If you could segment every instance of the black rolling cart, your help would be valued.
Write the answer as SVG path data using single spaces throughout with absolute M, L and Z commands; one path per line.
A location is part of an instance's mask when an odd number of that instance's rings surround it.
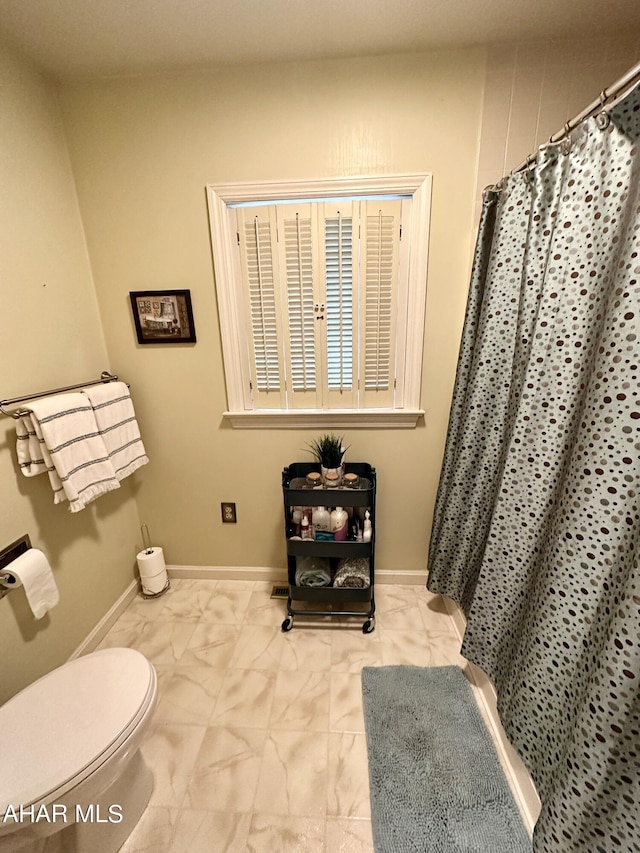
M 312 463 L 293 463 L 283 469 L 282 478 L 287 554 L 289 590 L 287 605 L 288 616 L 281 625 L 283 631 L 292 630 L 295 616 L 349 616 L 366 618 L 362 628 L 364 634 L 372 632 L 375 626 L 374 573 L 374 543 L 376 532 L 375 508 L 376 500 L 376 470 L 366 463 L 346 463 L 345 474 L 356 474 L 359 478 L 358 488 L 310 488 L 304 480 L 310 472 L 320 472 L 320 465 Z M 368 509 L 371 523 L 371 541 L 354 541 L 352 519 L 350 519 L 350 538 L 344 541 L 300 540 L 293 518 L 293 507 L 315 508 L 319 506 L 327 508 L 342 507 L 361 520 Z M 324 586 L 296 585 L 296 572 L 299 558 L 314 557 L 329 559 L 331 584 Z M 346 558 L 364 558 L 368 559 L 369 585 L 362 588 L 333 585 L 337 569 Z M 355 603 L 369 604 L 368 610 L 353 610 Z M 295 602 L 305 602 L 304 609 L 296 608 Z M 345 609 L 332 609 L 335 604 L 344 605 Z

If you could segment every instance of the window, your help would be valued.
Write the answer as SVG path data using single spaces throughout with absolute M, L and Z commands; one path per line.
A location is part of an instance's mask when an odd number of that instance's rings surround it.
M 235 426 L 369 425 L 414 426 L 423 412 L 419 407 L 425 300 L 430 179 L 426 175 L 273 185 L 221 185 L 208 187 L 208 200 L 229 409 L 225 414 Z

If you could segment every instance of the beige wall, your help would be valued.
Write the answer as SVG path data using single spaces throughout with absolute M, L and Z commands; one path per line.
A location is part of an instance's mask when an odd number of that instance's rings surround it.
M 622 33 L 617 35 L 603 35 L 591 41 L 528 42 L 493 46 L 488 52 L 477 185 L 477 214 L 481 203 L 482 190 L 519 166 L 528 156 L 595 100 L 604 89 L 611 85 L 640 59 L 640 33 Z
M 114 368 L 129 380 L 151 460 L 137 496 L 141 519 L 149 525 L 153 540 L 164 546 L 168 562 L 207 566 L 285 567 L 280 474 L 288 462 L 310 459 L 303 448 L 319 430 L 233 430 L 221 418 L 226 402 L 205 194 L 205 184 L 229 181 L 276 180 L 427 171 L 433 174 L 431 245 L 422 398 L 426 421 L 415 430 L 344 430 L 349 459 L 373 463 L 379 479 L 377 568 L 415 571 L 424 579 L 431 512 L 437 484 L 466 292 L 473 211 L 477 143 L 484 76 L 483 50 L 288 64 L 122 80 L 100 80 L 62 89 L 61 101 L 104 327 Z M 195 346 L 137 346 L 127 297 L 131 289 L 190 288 L 198 340 Z M 221 525 L 221 500 L 237 501 L 238 525 Z
M 60 113 L 54 93 L 34 70 L 0 47 L 0 292 L 3 308 L 2 332 L 0 336 L 0 399 L 86 380 L 109 367 Z M 60 593 L 60 604 L 36 622 L 21 589 L 0 600 L 0 702 L 66 659 L 111 606 L 132 579 L 139 523 L 131 487 L 121 488 L 80 513 L 70 514 L 65 506 L 54 506 L 46 475 L 27 480 L 19 473 L 16 462 L 14 420 L 0 415 L 0 549 L 26 533 L 49 558 Z

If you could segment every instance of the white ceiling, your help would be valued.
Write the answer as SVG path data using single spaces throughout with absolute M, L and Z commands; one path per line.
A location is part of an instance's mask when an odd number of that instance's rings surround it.
M 35 60 L 41 68 L 59 79 L 83 76 L 131 74 L 199 66 L 352 56 L 444 48 L 495 42 L 596 36 L 600 33 L 640 31 L 640 2 L 636 0 L 316 0 L 315 4 L 307 0 L 0 0 L 0 39 Z

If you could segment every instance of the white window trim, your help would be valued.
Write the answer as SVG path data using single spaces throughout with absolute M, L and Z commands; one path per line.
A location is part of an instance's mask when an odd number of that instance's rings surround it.
M 400 175 L 306 181 L 226 184 L 207 185 L 207 192 L 214 267 L 228 403 L 228 410 L 222 414 L 235 428 L 366 427 L 384 427 L 413 428 L 425 413 L 420 406 L 420 396 L 424 335 L 431 191 L 431 174 L 404 174 Z M 412 195 L 409 271 L 407 305 L 407 325 L 404 378 L 403 408 L 390 409 L 326 410 L 250 410 L 245 408 L 244 391 L 246 380 L 244 369 L 245 357 L 241 349 L 243 319 L 240 312 L 235 287 L 237 266 L 234 253 L 235 235 L 231 233 L 228 205 L 244 202 L 365 195 L 366 194 Z

